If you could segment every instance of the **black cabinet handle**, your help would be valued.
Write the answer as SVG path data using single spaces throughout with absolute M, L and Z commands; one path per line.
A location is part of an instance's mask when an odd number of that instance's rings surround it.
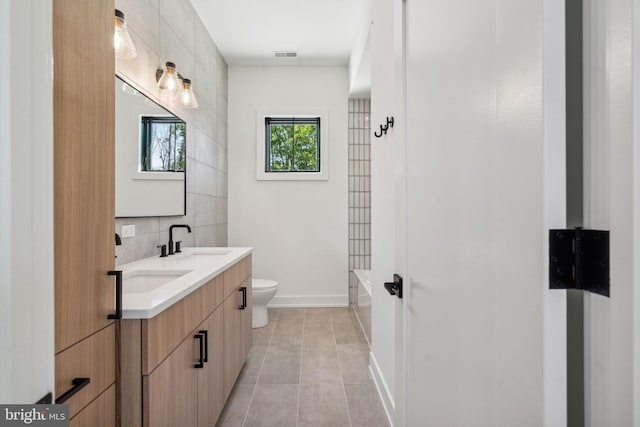
M 66 401 L 90 383 L 90 378 L 74 378 L 72 381 L 73 387 L 69 390 L 60 396 L 56 400 L 56 404 L 60 404 Z
M 201 334 L 197 334 L 193 337 L 198 340 L 199 340 L 199 362 L 194 365 L 194 368 L 203 368 L 204 366 L 204 346 L 203 335 Z
M 109 314 L 108 319 L 122 319 L 122 271 L 118 270 L 116 271 L 109 271 L 108 274 L 110 276 L 116 276 L 116 310 L 115 314 Z
M 204 353 L 203 362 L 207 363 L 208 361 L 208 330 L 201 330 L 198 332 L 204 336 Z
M 246 309 L 247 305 L 247 289 L 246 287 L 242 287 L 238 290 L 241 292 L 242 292 L 242 305 L 239 306 L 239 309 L 243 310 Z

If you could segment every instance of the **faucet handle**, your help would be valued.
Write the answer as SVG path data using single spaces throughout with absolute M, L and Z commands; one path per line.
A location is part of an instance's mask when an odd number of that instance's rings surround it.
M 181 253 L 181 242 L 183 241 L 176 241 L 175 244 L 175 249 L 174 253 Z
M 167 257 L 167 245 L 165 244 L 161 244 L 163 245 L 159 245 L 156 247 L 161 249 L 161 253 L 160 257 Z

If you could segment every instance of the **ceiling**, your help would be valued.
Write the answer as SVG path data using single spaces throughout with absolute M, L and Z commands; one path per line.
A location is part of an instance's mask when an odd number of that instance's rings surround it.
M 194 7 L 227 62 L 231 65 L 267 65 L 280 64 L 303 65 L 346 65 L 352 48 L 358 35 L 359 23 L 370 0 L 190 0 Z M 275 58 L 274 51 L 293 51 L 297 53 L 297 58 Z

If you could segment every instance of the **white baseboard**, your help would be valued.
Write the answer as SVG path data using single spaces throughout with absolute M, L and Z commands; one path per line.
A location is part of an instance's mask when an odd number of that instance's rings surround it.
M 271 308 L 290 308 L 313 307 L 349 307 L 348 295 L 315 295 L 311 296 L 291 295 L 277 295 L 266 305 Z
M 370 362 L 369 367 L 379 395 L 382 401 L 385 412 L 391 427 L 394 427 L 395 402 L 391 393 L 382 375 L 378 364 L 372 352 L 370 354 Z

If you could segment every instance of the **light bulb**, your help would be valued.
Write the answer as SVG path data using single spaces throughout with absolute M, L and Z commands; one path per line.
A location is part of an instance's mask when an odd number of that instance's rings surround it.
M 198 108 L 198 103 L 194 93 L 191 87 L 191 80 L 186 78 L 182 82 L 182 88 L 178 92 L 177 97 L 182 105 L 186 108 Z
M 175 64 L 171 62 L 166 62 L 165 67 L 161 76 L 157 83 L 158 87 L 163 90 L 167 90 L 171 92 L 175 92 L 179 88 L 180 84 L 176 70 Z
M 114 48 L 116 57 L 124 59 L 132 59 L 137 56 L 137 52 L 127 29 L 127 25 L 122 12 L 116 9 L 114 23 L 115 23 L 114 40 Z

